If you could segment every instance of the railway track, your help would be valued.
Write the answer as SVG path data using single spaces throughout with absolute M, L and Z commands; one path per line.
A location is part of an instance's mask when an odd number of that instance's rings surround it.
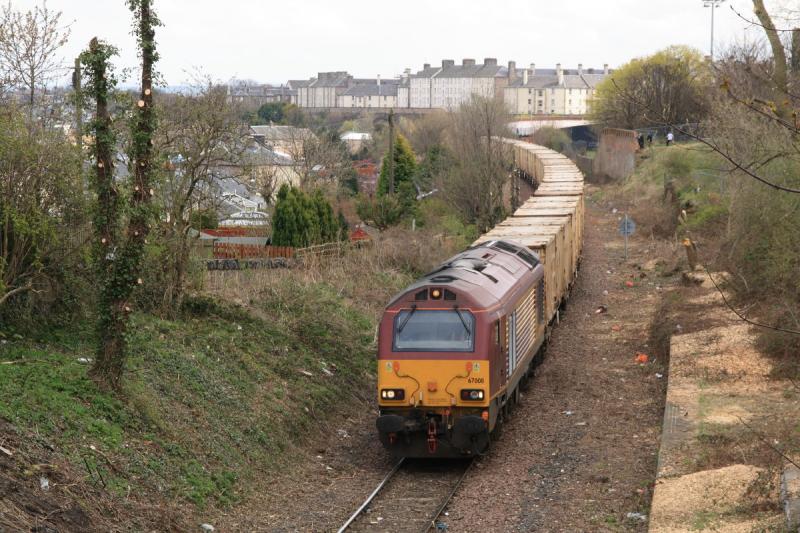
M 337 533 L 351 532 L 428 532 L 435 528 L 436 522 L 453 496 L 473 464 L 473 460 L 444 460 L 435 462 L 427 460 L 401 459 L 370 494 Z

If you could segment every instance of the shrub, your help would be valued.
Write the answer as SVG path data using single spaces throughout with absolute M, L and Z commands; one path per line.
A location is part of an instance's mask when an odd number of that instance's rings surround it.
M 546 126 L 539 129 L 534 133 L 533 138 L 534 143 L 538 144 L 559 152 L 563 153 L 570 149 L 571 145 L 571 140 L 567 133 L 562 130 L 547 126 Z
M 297 188 L 284 184 L 278 192 L 273 225 L 272 245 L 285 246 L 304 247 L 336 240 L 339 235 L 339 223 L 334 216 L 332 207 L 319 189 L 310 195 Z

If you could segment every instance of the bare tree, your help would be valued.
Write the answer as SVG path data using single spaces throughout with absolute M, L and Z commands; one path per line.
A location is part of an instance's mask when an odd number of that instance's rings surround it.
M 338 179 L 350 164 L 346 148 L 334 133 L 324 133 L 318 136 L 303 128 L 288 128 L 289 143 L 288 148 L 291 156 L 295 163 L 299 176 L 300 186 L 304 191 L 309 191 L 321 184 L 330 183 Z
M 509 172 L 512 163 L 510 149 L 499 138 L 506 136 L 509 114 L 502 100 L 497 98 L 488 98 L 474 95 L 469 102 L 464 104 L 454 113 L 449 142 L 451 152 L 456 163 L 445 179 L 444 188 L 446 198 L 483 232 L 489 229 L 505 216 L 504 192 L 509 182 Z
M 162 106 L 162 119 L 157 138 L 157 150 L 169 160 L 168 169 L 160 185 L 160 196 L 168 216 L 165 230 L 169 251 L 168 265 L 170 282 L 164 295 L 165 309 L 173 309 L 180 305 L 185 285 L 191 245 L 190 228 L 193 213 L 204 209 L 216 211 L 218 194 L 215 178 L 220 177 L 220 169 L 238 169 L 244 173 L 243 159 L 248 140 L 246 125 L 241 121 L 239 110 L 228 100 L 225 88 L 205 80 L 204 84 L 197 87 L 189 94 L 180 94 L 167 99 Z M 227 172 L 225 177 L 237 177 Z
M 8 77 L 24 87 L 28 93 L 28 104 L 34 106 L 36 89 L 46 85 L 48 80 L 61 66 L 58 52 L 67 41 L 70 34 L 70 27 L 61 25 L 61 13 L 48 10 L 46 2 L 24 13 L 13 9 L 10 0 L 0 13 L 0 70 L 5 71 Z
M 252 174 L 251 181 L 263 199 L 265 203 L 269 205 L 273 203 L 279 186 L 281 183 L 281 174 L 279 165 L 274 164 L 272 165 L 261 165 L 252 169 Z
M 446 133 L 451 124 L 450 116 L 444 111 L 436 111 L 415 119 L 403 118 L 400 122 L 400 129 L 411 144 L 416 154 L 424 156 L 434 149 L 442 145 L 445 140 Z

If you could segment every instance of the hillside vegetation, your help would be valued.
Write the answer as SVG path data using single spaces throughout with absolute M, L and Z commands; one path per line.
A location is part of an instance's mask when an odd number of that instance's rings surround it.
M 332 288 L 323 284 L 305 285 L 288 282 L 264 292 L 245 309 L 202 297 L 188 299 L 180 318 L 167 320 L 144 314 L 134 316 L 130 335 L 131 353 L 125 396 L 119 399 L 100 390 L 86 375 L 87 366 L 80 361 L 93 351 L 89 324 L 83 323 L 28 338 L 14 338 L 0 349 L 0 398 L 0 416 L 13 424 L 24 437 L 35 435 L 54 446 L 75 469 L 78 478 L 64 481 L 94 481 L 118 496 L 146 502 L 148 493 L 158 493 L 171 500 L 188 501 L 200 506 L 233 504 L 239 496 L 241 481 L 247 481 L 254 471 L 277 465 L 287 447 L 303 440 L 303 435 L 320 429 L 331 413 L 368 394 L 372 357 L 372 321 L 364 312 L 344 302 Z
M 122 395 L 101 390 L 87 375 L 94 344 L 93 321 L 84 317 L 67 326 L 14 328 L 7 324 L 0 329 L 0 421 L 6 420 L 9 437 L 0 439 L 0 445 L 15 451 L 15 461 L 5 482 L 18 490 L 31 489 L 42 475 L 50 481 L 50 491 L 30 490 L 30 501 L 49 496 L 62 507 L 76 504 L 94 529 L 128 526 L 143 530 L 165 522 L 181 531 L 189 517 L 199 519 L 214 508 L 230 507 L 258 486 L 257 479 L 292 464 L 292 450 L 315 434 L 336 431 L 336 421 L 351 410 L 368 408 L 373 398 L 375 325 L 379 312 L 393 293 L 448 254 L 462 247 L 468 237 L 447 237 L 440 229 L 454 223 L 446 216 L 440 219 L 427 218 L 431 229 L 414 233 L 396 228 L 372 247 L 353 251 L 340 258 L 293 269 L 209 273 L 202 292 L 187 298 L 180 312 L 173 319 L 140 312 L 132 316 L 127 380 Z M 26 498 L 18 498 L 8 515 L 33 522 L 47 511 L 25 509 Z M 33 467 L 38 463 L 60 466 L 41 470 Z M 75 496 L 93 490 L 90 500 Z

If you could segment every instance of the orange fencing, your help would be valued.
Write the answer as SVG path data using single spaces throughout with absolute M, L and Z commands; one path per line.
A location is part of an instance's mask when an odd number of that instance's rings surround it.
M 294 256 L 295 248 L 287 246 L 263 246 L 251 244 L 241 244 L 221 242 L 215 242 L 213 246 L 213 257 L 216 259 L 233 259 L 256 258 L 291 258 Z

